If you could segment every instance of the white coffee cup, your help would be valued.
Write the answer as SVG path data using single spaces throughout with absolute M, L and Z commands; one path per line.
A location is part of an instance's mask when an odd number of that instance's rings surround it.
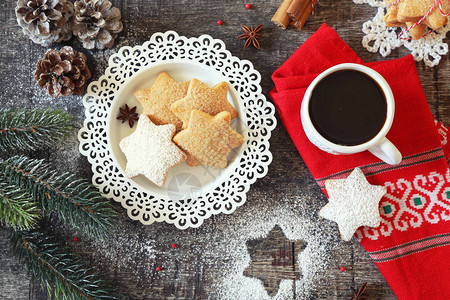
M 347 63 L 337 65 L 326 70 L 316 77 L 309 86 L 306 91 L 302 102 L 300 114 L 301 114 L 301 121 L 305 132 L 309 140 L 320 149 L 329 153 L 338 155 L 343 154 L 353 154 L 368 150 L 374 155 L 389 164 L 394 165 L 401 162 L 402 156 L 398 149 L 386 138 L 386 136 L 391 127 L 394 118 L 395 104 L 392 90 L 384 78 L 376 71 L 368 67 L 359 64 Z M 366 142 L 359 144 L 350 146 L 337 144 L 330 141 L 321 135 L 316 129 L 311 119 L 309 111 L 309 106 L 313 91 L 319 82 L 326 77 L 335 72 L 345 70 L 353 70 L 361 72 L 373 79 L 378 84 L 385 96 L 386 104 L 386 118 L 384 124 L 377 134 L 371 139 Z

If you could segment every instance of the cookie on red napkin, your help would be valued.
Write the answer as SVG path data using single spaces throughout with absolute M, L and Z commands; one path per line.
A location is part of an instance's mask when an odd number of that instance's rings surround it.
M 381 224 L 378 228 L 361 227 L 356 234 L 362 245 L 373 259 L 399 299 L 450 299 L 450 288 L 447 283 L 450 276 L 450 172 L 448 166 L 450 154 L 447 138 L 448 128 L 439 123 L 435 123 L 422 88 L 412 56 L 394 60 L 370 63 L 364 63 L 333 29 L 325 24 L 306 41 L 272 76 L 275 86 L 270 94 L 285 127 L 306 164 L 319 185 L 324 190 L 324 180 L 346 178 L 354 168 L 359 167 L 371 184 L 386 186 L 387 192 L 380 202 Z M 394 166 L 388 165 L 366 151 L 358 154 L 336 156 L 320 150 L 307 139 L 302 127 L 299 112 L 304 92 L 313 79 L 324 70 L 337 64 L 349 62 L 364 64 L 380 73 L 390 85 L 396 101 L 396 110 L 393 124 L 387 138 L 394 143 L 403 155 L 402 163 Z

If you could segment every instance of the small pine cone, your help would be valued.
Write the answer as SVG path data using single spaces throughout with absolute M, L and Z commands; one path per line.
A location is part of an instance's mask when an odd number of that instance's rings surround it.
M 18 23 L 22 27 L 24 34 L 30 38 L 34 42 L 46 47 L 55 42 L 66 41 L 72 37 L 71 26 L 72 28 L 74 9 L 72 3 L 66 0 L 18 0 L 15 10 Z
M 47 50 L 43 59 L 39 60 L 37 64 L 37 69 L 33 77 L 41 88 L 47 88 L 49 95 L 56 97 L 65 96 L 69 96 L 73 94 L 78 95 L 82 94 L 84 92 L 88 79 L 92 76 L 86 63 L 87 58 L 86 55 L 73 49 L 71 46 L 65 46 L 59 52 L 51 49 Z
M 118 34 L 123 28 L 120 10 L 116 7 L 112 6 L 112 3 L 108 0 L 79 0 L 74 3 L 75 11 L 75 16 L 74 25 L 72 29 L 74 34 L 86 49 L 99 49 L 110 48 L 114 45 L 114 41 Z

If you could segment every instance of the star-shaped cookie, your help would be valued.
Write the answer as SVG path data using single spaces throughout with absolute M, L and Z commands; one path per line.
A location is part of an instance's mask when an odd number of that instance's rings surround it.
M 227 100 L 227 82 L 220 82 L 211 88 L 200 80 L 193 78 L 190 83 L 185 97 L 175 102 L 171 105 L 171 109 L 176 116 L 183 121 L 183 129 L 186 128 L 189 121 L 190 115 L 192 110 L 195 109 L 199 110 L 213 116 L 223 111 L 228 111 L 230 114 L 232 119 L 237 117 L 237 112 Z
M 368 182 L 363 173 L 359 168 L 355 168 L 352 172 L 346 179 L 326 180 L 325 185 L 329 198 L 329 202 L 320 210 L 319 215 L 324 218 L 337 222 L 343 240 L 349 241 L 360 226 L 379 227 L 381 220 L 379 209 L 379 202 L 386 192 L 386 187 L 373 185 Z
M 174 124 L 176 127 L 177 131 L 181 129 L 182 125 L 182 121 L 171 111 L 170 106 L 176 101 L 186 96 L 190 81 L 182 82 L 176 82 L 167 72 L 161 72 L 150 89 L 145 89 L 137 90 L 134 95 L 143 107 L 143 113 L 149 116 L 153 123 L 157 125 Z
M 136 131 L 129 136 L 121 140 L 119 144 L 120 148 L 126 157 L 127 163 L 125 172 L 127 177 L 131 178 L 141 174 L 143 175 L 159 186 L 164 184 L 169 168 L 177 165 L 186 160 L 186 155 L 172 142 L 172 138 L 175 132 L 175 125 L 171 124 L 165 125 L 156 125 L 152 123 L 148 116 L 141 114 L 137 126 Z
M 195 166 L 203 164 L 212 166 L 218 168 L 225 168 L 227 165 L 227 158 L 230 151 L 243 143 L 244 137 L 230 127 L 231 116 L 229 112 L 225 111 L 213 116 L 195 109 L 191 112 L 189 124 L 186 129 L 182 130 L 175 136 L 173 140 L 187 155 L 187 164 L 190 166 Z

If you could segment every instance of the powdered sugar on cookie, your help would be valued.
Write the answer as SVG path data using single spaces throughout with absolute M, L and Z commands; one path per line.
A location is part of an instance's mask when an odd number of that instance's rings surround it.
M 334 221 L 338 224 L 343 240 L 349 241 L 357 229 L 361 226 L 378 227 L 381 221 L 379 209 L 379 202 L 386 192 L 386 187 L 372 185 L 368 182 L 363 173 L 359 168 L 355 168 L 352 172 L 346 179 L 326 180 L 325 185 L 329 198 L 329 203 L 320 210 L 319 215 L 327 219 Z
M 225 168 L 227 165 L 227 158 L 231 150 L 241 145 L 244 141 L 244 137 L 230 127 L 231 115 L 226 111 L 220 112 L 214 117 L 198 110 L 194 109 L 191 114 L 189 123 L 187 128 L 178 133 L 174 138 L 174 142 L 183 150 L 187 153 L 188 157 L 187 164 L 190 166 L 196 166 L 204 164 L 218 168 Z
M 176 127 L 177 131 L 181 129 L 182 121 L 170 110 L 170 106 L 176 101 L 182 98 L 186 95 L 190 81 L 180 82 L 175 81 L 167 72 L 161 72 L 156 81 L 150 89 L 140 89 L 135 92 L 135 96 L 141 104 L 143 108 L 143 113 L 149 116 L 153 123 L 157 125 L 174 124 Z
M 232 119 L 237 117 L 237 112 L 232 105 L 228 102 L 227 95 L 228 87 L 226 82 L 220 82 L 211 88 L 200 80 L 193 78 L 190 82 L 186 97 L 183 98 L 175 102 L 171 105 L 171 109 L 174 114 L 183 121 L 183 129 L 187 127 L 192 110 L 196 109 L 210 115 L 214 116 L 223 111 L 229 112 Z
M 171 124 L 157 126 L 150 121 L 149 117 L 145 115 L 141 115 L 139 119 L 136 131 L 129 136 L 121 140 L 119 146 L 126 156 L 127 164 L 125 172 L 127 177 L 131 178 L 141 174 L 143 175 L 159 186 L 164 184 L 169 168 L 177 165 L 186 160 L 186 155 L 172 142 L 172 138 L 175 132 L 175 125 Z

